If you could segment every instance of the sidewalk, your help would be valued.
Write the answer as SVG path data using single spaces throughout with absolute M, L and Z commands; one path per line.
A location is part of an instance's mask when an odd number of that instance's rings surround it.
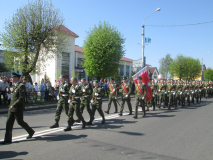
M 25 106 L 25 111 L 37 110 L 51 108 L 56 108 L 57 107 L 57 103 L 55 104 L 48 104 L 35 106 L 31 106 L 29 105 Z M 0 108 L 0 114 L 4 114 L 8 112 L 8 108 Z M 108 98 L 103 98 L 102 101 L 108 101 Z M 134 95 L 131 95 L 131 98 L 134 98 Z M 121 97 L 116 98 L 119 99 L 121 99 Z

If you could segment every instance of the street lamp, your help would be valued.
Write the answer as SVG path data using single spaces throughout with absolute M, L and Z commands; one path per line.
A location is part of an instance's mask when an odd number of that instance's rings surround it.
M 212 53 L 210 52 L 209 52 L 203 56 L 202 59 L 202 75 L 201 79 L 203 82 L 203 57 L 206 55 Z
M 156 10 L 146 17 L 145 17 L 143 21 L 142 32 L 142 68 L 146 67 L 145 66 L 144 59 L 144 47 L 145 49 L 144 40 L 144 35 L 145 37 L 144 28 L 144 22 L 146 18 L 147 18 L 156 12 L 161 10 L 162 9 L 158 8 Z

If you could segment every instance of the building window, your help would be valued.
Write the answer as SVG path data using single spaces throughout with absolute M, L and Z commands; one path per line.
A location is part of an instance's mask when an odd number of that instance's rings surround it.
M 68 53 L 64 53 L 63 51 L 62 56 L 62 69 L 61 73 L 63 76 L 64 74 L 66 78 L 65 78 L 67 82 L 68 82 L 70 78 L 69 75 L 69 70 L 70 58 L 70 54 Z
M 120 75 L 123 76 L 124 74 L 124 65 L 121 65 L 120 68 Z
M 0 57 L 0 63 L 3 63 L 3 59 L 4 58 Z
M 77 63 L 77 68 L 83 68 L 83 58 L 78 58 Z
M 126 66 L 126 75 L 129 79 L 129 68 L 130 68 L 127 64 Z

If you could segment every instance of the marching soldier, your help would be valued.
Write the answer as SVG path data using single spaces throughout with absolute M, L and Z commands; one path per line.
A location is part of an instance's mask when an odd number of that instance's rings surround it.
M 118 112 L 117 105 L 117 90 L 116 92 L 117 88 L 117 84 L 114 82 L 114 78 L 110 77 L 110 81 L 109 88 L 110 92 L 109 97 L 108 107 L 107 111 L 104 112 L 108 114 L 109 114 L 110 109 L 112 101 L 114 104 L 115 108 L 115 112 L 113 113 L 117 113 Z
M 82 128 L 85 128 L 86 123 L 80 111 L 80 98 L 82 95 L 81 87 L 79 86 L 77 82 L 77 78 L 73 77 L 72 79 L 71 77 L 71 82 L 72 86 L 70 88 L 69 93 L 71 97 L 71 101 L 69 106 L 68 117 L 68 125 L 66 129 L 64 129 L 64 131 L 68 131 L 72 130 L 71 127 L 74 122 L 73 115 L 75 110 L 76 115 L 81 122 L 82 120 Z
M 192 100 L 193 105 L 194 103 L 194 98 L 195 94 L 194 96 L 195 92 L 195 88 L 194 83 L 193 85 L 191 81 L 189 82 L 190 88 L 190 93 Z
M 122 116 L 123 115 L 123 111 L 125 102 L 126 100 L 129 110 L 129 115 L 132 115 L 132 106 L 130 102 L 131 100 L 130 96 L 131 90 L 131 84 L 127 82 L 127 77 L 123 76 L 123 80 L 122 80 L 123 82 L 121 86 L 122 92 L 122 99 L 120 113 L 118 115 Z
M 66 76 L 62 75 L 58 78 L 60 79 L 59 94 L 59 100 L 57 104 L 57 107 L 55 115 L 55 124 L 50 127 L 51 128 L 55 128 L 59 127 L 59 122 L 61 113 L 63 108 L 64 108 L 66 114 L 68 117 L 69 103 L 68 105 L 69 93 L 69 89 L 70 89 L 68 84 L 65 81 L 65 77 Z
M 135 106 L 135 110 L 133 118 L 137 119 L 138 115 L 138 110 L 139 102 L 140 102 L 142 109 L 143 113 L 143 117 L 145 117 L 146 113 L 145 108 L 145 99 L 147 92 L 147 90 L 145 84 L 142 83 L 142 78 L 139 76 L 137 76 L 137 81 L 139 82 L 135 84 L 135 101 L 136 99 Z
M 32 137 L 35 132 L 23 119 L 23 112 L 25 108 L 24 105 L 25 92 L 26 92 L 25 86 L 24 84 L 20 82 L 20 79 L 21 75 L 13 71 L 11 72 L 12 76 L 12 81 L 14 85 L 13 88 L 12 92 L 12 96 L 9 109 L 8 111 L 8 115 L 6 125 L 6 131 L 4 141 L 0 143 L 0 144 L 4 144 L 11 143 L 12 141 L 12 131 L 15 120 L 16 120 L 19 125 L 27 131 L 29 135 L 25 138 L 28 139 L 32 138 Z
M 94 85 L 93 94 L 92 92 L 92 97 L 93 97 L 91 101 L 92 109 L 90 117 L 90 121 L 86 123 L 89 125 L 92 125 L 92 121 L 96 118 L 94 118 L 95 112 L 97 109 L 99 113 L 102 118 L 102 122 L 100 123 L 104 124 L 105 123 L 105 119 L 104 114 L 102 108 L 102 97 L 104 96 L 104 92 L 103 88 L 99 87 L 98 86 L 98 80 L 94 80 L 93 85 Z
M 169 86 L 168 92 L 169 96 L 169 104 L 168 108 L 170 111 L 171 107 L 171 105 L 172 107 L 174 102 L 175 108 L 176 109 L 177 109 L 177 105 L 176 92 L 176 85 L 174 84 L 174 80 L 171 80 L 171 84 L 168 84 Z
M 183 92 L 184 94 L 184 88 L 185 88 L 181 83 L 183 82 L 179 81 L 178 80 L 177 91 L 177 102 L 179 99 L 179 106 L 181 101 L 181 106 L 182 108 L 184 104 L 185 106 L 185 98 Z
M 159 96 L 158 94 L 159 98 L 159 108 L 161 107 L 162 99 L 164 102 L 164 107 L 163 108 L 165 108 L 165 106 L 169 105 L 167 103 L 167 85 L 165 84 L 163 79 L 162 79 L 160 84 L 159 82 L 159 88 L 158 92 Z
M 152 99 L 149 101 L 147 105 L 147 109 L 148 109 L 148 105 L 150 105 L 151 106 L 152 104 L 153 108 L 153 112 L 155 109 L 155 105 L 157 105 L 157 97 L 158 85 L 155 84 L 154 80 L 150 79 L 152 82 L 151 87 L 152 95 Z
M 80 112 L 83 116 L 83 111 L 86 106 L 87 111 L 89 114 L 90 115 L 91 115 L 90 102 L 90 100 L 91 90 L 89 86 L 86 82 L 86 80 L 87 79 L 83 78 L 81 80 L 82 87 L 81 88 L 82 94 L 83 92 L 81 99 L 80 108 Z M 74 122 L 78 122 L 79 124 L 80 120 L 80 119 L 79 119 Z
M 198 101 L 199 99 L 201 103 L 202 92 L 203 88 L 203 86 L 200 81 L 196 82 L 198 83 Z
M 186 82 L 185 80 L 184 91 L 184 103 L 185 101 L 185 97 L 187 97 L 187 102 L 190 107 L 190 85 L 187 80 Z

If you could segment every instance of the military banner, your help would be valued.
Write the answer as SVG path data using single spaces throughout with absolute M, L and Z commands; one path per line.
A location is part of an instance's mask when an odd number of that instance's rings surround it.
M 132 77 L 136 84 L 137 84 L 137 76 L 140 76 L 142 79 L 142 81 L 145 85 L 147 89 L 146 102 L 147 100 L 147 102 L 151 100 L 152 96 L 152 92 L 150 86 L 151 88 L 151 85 L 148 74 L 148 69 L 149 68 L 145 67 L 142 69 L 134 75 Z

